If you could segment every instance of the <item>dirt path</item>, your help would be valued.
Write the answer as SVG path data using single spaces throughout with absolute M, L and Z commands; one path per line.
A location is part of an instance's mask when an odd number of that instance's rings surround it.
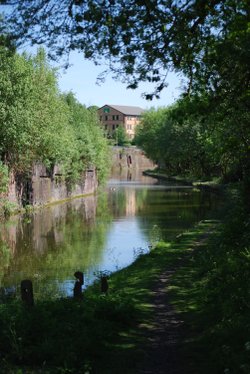
M 146 337 L 145 352 L 145 357 L 141 367 L 138 373 L 141 374 L 186 374 L 190 373 L 187 365 L 185 365 L 185 358 L 182 360 L 181 353 L 181 348 L 188 334 L 185 326 L 179 315 L 175 311 L 169 300 L 168 289 L 171 277 L 179 267 L 181 267 L 188 259 L 189 255 L 187 254 L 171 270 L 167 270 L 159 276 L 159 280 L 155 285 L 153 289 L 152 303 L 153 307 L 152 313 L 153 315 L 153 326 L 147 329 L 142 327 L 142 333 Z M 202 235 L 195 241 L 191 244 L 194 251 L 206 242 L 210 234 L 210 231 Z
M 148 329 L 142 327 L 142 328 L 146 338 L 145 351 L 145 358 L 142 367 L 139 372 L 141 374 L 179 374 L 184 373 L 180 360 L 179 350 L 181 337 L 183 333 L 183 323 L 169 302 L 167 288 L 170 278 L 175 271 L 175 269 L 163 272 L 153 290 L 153 296 L 152 303 L 154 306 L 152 312 L 154 316 L 152 328 Z

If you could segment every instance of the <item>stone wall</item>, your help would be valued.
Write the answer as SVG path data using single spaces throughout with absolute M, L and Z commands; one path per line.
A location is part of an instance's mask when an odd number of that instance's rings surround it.
M 27 204 L 35 206 L 48 204 L 57 201 L 77 196 L 94 193 L 98 185 L 95 168 L 91 168 L 85 171 L 82 175 L 79 182 L 75 185 L 72 186 L 66 183 L 63 173 L 58 165 L 54 167 L 53 171 L 47 170 L 45 166 L 40 164 L 35 164 L 29 177 L 20 175 L 16 176 L 12 174 L 10 176 L 8 200 L 14 203 L 21 207 L 27 205 Z
M 147 158 L 142 150 L 136 147 L 113 147 L 112 154 L 112 168 L 132 169 L 143 170 L 152 169 L 156 167 L 156 166 L 154 162 Z
M 90 168 L 83 173 L 79 182 L 75 185 L 71 186 L 66 183 L 65 178 L 62 171 L 58 165 L 55 166 L 52 171 L 47 170 L 45 166 L 41 164 L 35 164 L 31 172 L 29 177 L 20 175 L 14 177 L 13 172 L 10 176 L 9 185 L 8 200 L 20 207 L 27 205 L 37 206 L 40 205 L 44 205 L 73 197 L 94 193 L 96 190 L 98 185 L 96 171 L 94 168 Z M 135 147 L 113 147 L 112 154 L 112 169 L 122 170 L 125 173 L 129 172 L 129 176 L 128 179 L 132 178 L 132 174 L 147 169 L 153 169 L 156 165 L 146 157 L 143 151 Z

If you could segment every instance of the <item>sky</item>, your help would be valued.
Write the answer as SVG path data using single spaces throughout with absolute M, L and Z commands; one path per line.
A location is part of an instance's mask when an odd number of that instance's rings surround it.
M 105 67 L 97 66 L 92 62 L 84 59 L 82 54 L 75 52 L 71 52 L 69 63 L 72 65 L 65 71 L 63 68 L 59 69 L 58 81 L 60 90 L 64 92 L 72 91 L 80 102 L 88 107 L 94 105 L 100 107 L 106 104 L 134 106 L 138 106 L 144 109 L 148 109 L 152 107 L 161 107 L 170 105 L 177 99 L 180 93 L 181 79 L 173 73 L 169 73 L 167 81 L 169 85 L 160 93 L 160 99 L 154 99 L 151 101 L 146 100 L 141 96 L 144 92 L 149 93 L 153 92 L 154 86 L 149 83 L 141 83 L 136 90 L 126 89 L 126 84 L 116 81 L 110 76 L 108 76 L 105 82 L 100 85 L 97 85 L 96 81 L 99 74 L 105 70 Z M 19 49 L 20 53 L 26 49 L 28 53 L 36 53 L 37 47 L 29 47 Z M 8 11 L 8 7 L 5 6 L 1 11 Z M 52 64 L 57 67 L 60 66 L 58 62 L 58 65 Z
M 89 106 L 94 105 L 101 107 L 106 104 L 113 105 L 127 105 L 138 106 L 144 109 L 148 109 L 152 107 L 160 107 L 172 104 L 178 97 L 180 93 L 180 78 L 171 72 L 168 77 L 169 86 L 162 91 L 160 99 L 155 99 L 151 101 L 146 100 L 141 96 L 143 92 L 153 92 L 153 85 L 146 83 L 140 84 L 137 90 L 126 89 L 126 84 L 116 81 L 109 75 L 104 83 L 97 85 L 96 82 L 98 75 L 105 70 L 105 67 L 99 66 L 95 66 L 93 62 L 84 59 L 84 58 L 81 54 L 74 52 L 76 53 L 72 53 L 69 61 L 71 65 L 66 71 L 62 67 L 59 71 L 59 87 L 62 92 L 72 91 L 80 102 L 88 107 Z

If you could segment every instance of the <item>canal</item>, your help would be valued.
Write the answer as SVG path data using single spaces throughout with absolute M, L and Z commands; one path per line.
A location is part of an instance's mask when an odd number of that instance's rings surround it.
M 110 179 L 104 190 L 95 196 L 89 196 L 50 206 L 36 211 L 32 213 L 13 217 L 7 222 L 1 225 L 0 234 L 0 252 L 1 256 L 0 271 L 0 297 L 19 297 L 21 279 L 31 279 L 33 283 L 35 298 L 46 298 L 71 296 L 75 280 L 74 272 L 78 270 L 84 272 L 85 280 L 84 288 L 89 285 L 103 272 L 112 272 L 127 266 L 134 261 L 139 254 L 149 252 L 158 240 L 171 241 L 180 233 L 202 219 L 208 218 L 216 207 L 218 199 L 213 194 L 178 183 L 160 183 L 155 179 L 141 175 L 135 177 L 128 175 Z

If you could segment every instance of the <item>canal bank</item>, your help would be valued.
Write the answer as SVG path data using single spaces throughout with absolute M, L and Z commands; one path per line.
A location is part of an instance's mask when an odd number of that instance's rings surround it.
M 77 181 L 73 181 L 66 177 L 65 171 L 61 165 L 55 165 L 49 169 L 43 164 L 39 163 L 35 163 L 28 174 L 9 172 L 7 187 L 5 192 L 0 194 L 0 212 L 3 217 L 7 217 L 11 214 L 32 208 L 46 206 L 50 204 L 63 202 L 70 199 L 84 196 L 95 193 L 99 185 L 98 180 L 98 171 L 96 167 L 90 166 L 85 170 L 81 174 Z M 111 148 L 110 155 L 110 174 L 120 175 L 123 179 L 125 175 L 127 180 L 131 180 L 140 175 L 143 170 L 155 167 L 154 163 L 146 157 L 143 151 L 136 147 L 120 147 L 116 146 Z
M 244 231 L 247 222 L 243 215 L 235 214 L 231 202 L 239 209 L 239 202 L 230 199 L 231 221 L 222 227 L 216 220 L 201 219 L 198 226 L 190 225 L 188 230 L 182 228 L 179 236 L 167 241 L 168 234 L 155 248 L 146 253 L 138 252 L 136 261 L 126 268 L 112 274 L 109 279 L 109 290 L 107 295 L 101 295 L 99 280 L 85 291 L 82 300 L 60 297 L 54 300 L 36 300 L 34 309 L 23 308 L 19 299 L 0 305 L 0 320 L 1 326 L 0 344 L 3 372 L 16 373 L 21 370 L 30 373 L 76 373 L 83 372 L 108 374 L 155 373 L 155 367 L 159 373 L 165 368 L 171 373 L 185 374 L 223 372 L 228 369 L 233 373 L 244 372 L 241 367 L 248 369 L 248 343 L 249 329 L 247 307 L 248 303 L 249 265 L 247 261 L 247 237 Z M 131 218 L 135 212 L 132 201 L 137 201 L 142 224 L 149 215 L 150 201 L 154 220 L 156 207 L 160 207 L 158 225 L 162 218 L 168 215 L 170 220 L 162 222 L 162 228 L 174 220 L 172 207 L 178 202 L 178 218 L 190 197 L 189 188 L 177 188 L 170 203 L 168 213 L 160 209 L 173 186 L 167 188 L 162 196 L 162 186 L 157 185 L 146 195 L 143 181 L 141 193 L 134 195 L 138 188 L 138 181 L 120 183 L 127 193 L 121 196 L 121 190 L 113 184 L 109 186 L 109 198 L 113 213 L 123 225 L 126 211 L 129 225 L 125 240 L 120 238 L 119 245 L 125 244 L 127 252 L 129 246 L 128 236 L 131 231 Z M 67 237 L 68 232 L 72 238 L 76 230 L 86 227 L 91 251 L 97 247 L 90 237 L 91 228 L 78 221 L 72 226 L 60 228 L 57 211 L 54 234 L 50 226 L 42 236 L 42 243 L 51 246 L 55 238 L 58 244 L 53 253 L 59 262 L 58 270 L 65 266 L 64 259 L 72 260 L 72 254 L 76 255 L 76 261 L 70 271 L 89 257 L 90 252 L 83 252 L 82 235 L 79 244 L 72 246 Z M 48 259 L 46 268 L 52 269 L 53 254 L 43 247 L 42 256 Z M 65 210 L 65 222 L 76 215 L 71 206 L 69 211 Z M 21 253 L 28 255 L 25 259 L 32 260 L 27 248 L 20 248 Z M 180 215 L 189 220 L 190 216 L 185 209 Z M 99 215 L 96 221 L 98 227 L 103 227 Z M 201 213 L 195 198 L 195 211 Z M 102 205 L 102 211 L 107 212 L 107 205 Z M 37 272 L 35 280 L 38 281 L 41 274 Z M 200 196 L 201 192 L 195 191 L 195 197 Z M 123 204 L 127 195 L 129 204 Z M 9 268 L 8 274 L 16 273 Z M 26 222 L 30 233 L 30 222 Z M 41 259 L 37 251 L 35 258 Z M 55 273 L 49 272 L 49 279 Z M 114 205 L 118 201 L 122 204 L 118 206 Z M 79 212 L 84 213 L 79 204 Z M 41 227 L 41 221 L 35 228 Z M 99 259 L 103 257 L 99 250 Z M 58 276 L 56 284 L 61 280 Z M 105 242 L 102 237 L 100 244 Z
M 157 166 L 156 165 L 156 164 L 147 157 L 146 158 L 145 152 L 141 149 L 135 146 L 126 147 L 122 146 L 114 146 L 116 147 L 112 147 L 112 169 L 136 169 L 142 171 L 147 169 L 151 169 Z
M 170 243 L 160 243 L 148 254 L 140 256 L 131 266 L 110 275 L 108 295 L 101 295 L 99 281 L 86 290 L 82 300 L 65 299 L 38 301 L 34 307 L 28 310 L 16 302 L 0 305 L 0 321 L 5 325 L 0 336 L 1 362 L 3 372 L 16 374 L 20 372 L 31 374 L 40 372 L 50 374 L 65 372 L 69 373 L 134 374 L 142 373 L 155 374 L 171 373 L 180 374 L 221 373 L 228 369 L 233 373 L 247 373 L 249 362 L 247 311 L 242 310 L 240 320 L 236 310 L 234 315 L 236 324 L 219 318 L 220 314 L 218 308 L 230 310 L 229 303 L 218 288 L 211 285 L 214 269 L 213 258 L 223 255 L 218 253 L 218 244 L 223 244 L 222 225 L 217 221 L 205 220 L 189 230 L 176 240 Z M 219 305 L 215 301 L 215 297 L 220 299 Z M 218 265 L 217 272 L 221 269 Z
M 193 190 L 191 187 L 176 183 L 159 184 L 156 179 L 140 175 L 139 179 L 127 180 L 126 176 L 122 179 L 114 174 L 102 192 L 86 197 L 71 200 L 58 204 L 51 204 L 45 208 L 32 211 L 23 215 L 18 215 L 0 225 L 0 247 L 8 248 L 9 258 L 5 265 L 0 266 L 0 270 L 3 274 L 0 279 L 0 286 L 5 294 L 19 297 L 19 289 L 21 280 L 25 278 L 33 281 L 35 299 L 71 295 L 74 284 L 74 272 L 80 269 L 85 275 L 85 287 L 89 286 L 100 272 L 112 272 L 130 265 L 140 253 L 148 253 L 149 249 L 158 241 L 170 241 L 197 222 L 211 215 L 214 208 L 218 205 L 217 196 L 206 191 Z
M 249 363 L 249 320 L 248 316 L 249 290 L 249 265 L 244 249 L 247 238 L 244 232 L 244 219 L 239 219 L 243 224 L 235 226 L 235 209 L 239 209 L 239 204 L 234 201 L 232 217 L 223 224 L 215 220 L 204 220 L 186 230 L 174 240 L 169 242 L 161 242 L 147 254 L 141 254 L 133 264 L 109 276 L 109 289 L 107 295 L 101 295 L 99 280 L 85 291 L 82 300 L 74 300 L 70 298 L 61 298 L 54 300 L 38 300 L 32 309 L 24 308 L 18 300 L 5 304 L 0 304 L 0 314 L 1 332 L 0 336 L 1 362 L 3 372 L 16 374 L 22 372 L 30 374 L 37 373 L 73 373 L 130 374 L 147 373 L 204 374 L 217 373 L 248 373 Z M 235 251 L 236 240 L 239 248 Z
M 108 374 L 113 373 L 143 373 L 148 355 L 152 347 L 147 347 L 155 328 L 155 297 L 157 293 L 155 287 L 166 270 L 171 271 L 180 264 L 180 260 L 191 253 L 192 244 L 196 243 L 211 223 L 207 222 L 200 225 L 199 229 L 191 230 L 177 243 L 162 243 L 148 254 L 140 256 L 132 265 L 111 275 L 109 279 L 109 290 L 106 296 L 101 295 L 99 281 L 85 291 L 83 300 L 64 299 L 45 301 L 37 301 L 34 308 L 28 310 L 20 305 L 20 301 L 0 305 L 0 320 L 5 326 L 0 336 L 0 345 L 2 353 L 1 362 L 1 367 L 9 373 L 16 373 L 22 369 L 27 373 L 39 372 L 41 365 L 44 369 L 40 372 L 53 373 L 63 372 L 66 368 L 69 373 L 84 372 Z M 11 331 L 19 338 L 17 342 Z M 13 327 L 13 317 L 16 321 Z M 27 312 L 30 317 L 27 321 Z
M 68 181 L 62 167 L 56 165 L 51 169 L 46 168 L 43 164 L 35 163 L 28 175 L 10 173 L 7 192 L 1 196 L 2 201 L 4 201 L 2 209 L 6 214 L 11 213 L 11 209 L 14 211 L 20 211 L 26 208 L 45 206 L 57 202 L 64 201 L 79 196 L 93 194 L 96 190 L 98 186 L 98 180 L 96 168 L 90 167 L 82 173 L 76 182 L 72 182 Z M 7 212 L 7 207 L 11 208 L 9 212 Z
M 150 169 L 142 171 L 144 175 L 147 175 L 160 180 L 167 181 L 174 181 L 191 186 L 199 188 L 214 190 L 215 191 L 219 189 L 223 189 L 226 185 L 221 184 L 219 179 L 217 178 L 210 180 L 209 179 L 201 180 L 197 178 L 193 178 L 185 176 L 181 176 L 175 175 L 177 176 L 168 175 L 164 170 L 158 169 L 157 167 L 154 169 Z

